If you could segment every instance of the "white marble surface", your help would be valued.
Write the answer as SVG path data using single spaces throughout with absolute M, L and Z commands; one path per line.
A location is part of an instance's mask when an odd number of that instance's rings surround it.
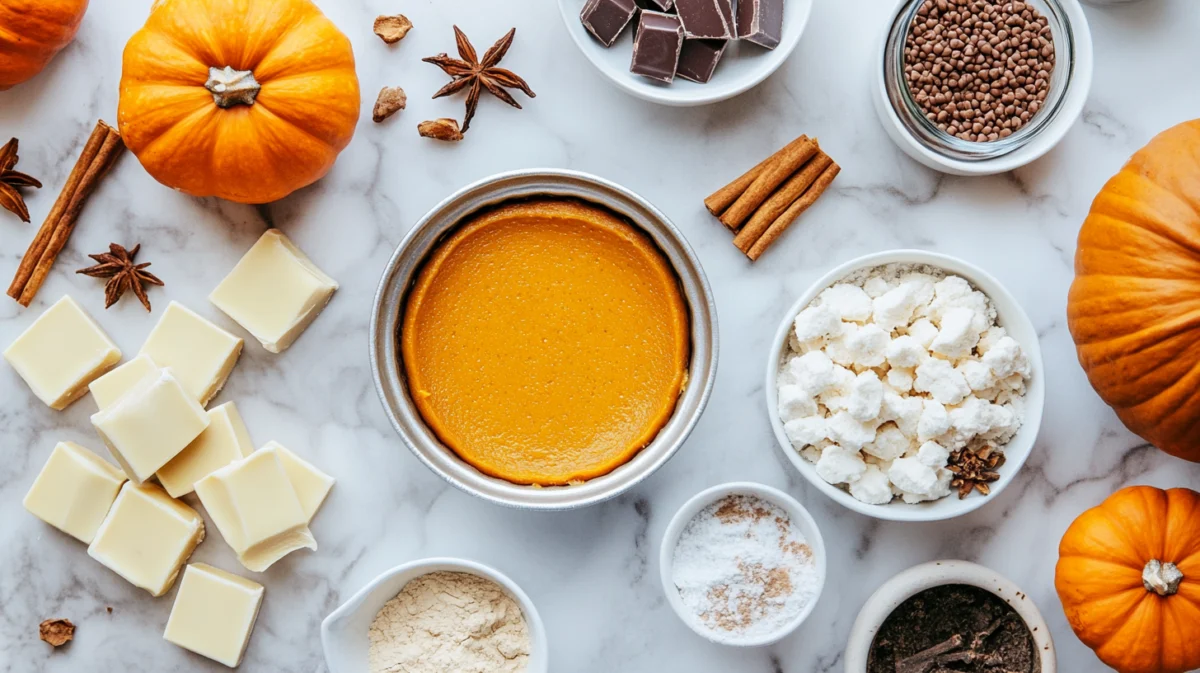
M 866 76 L 878 27 L 892 0 L 820 0 L 798 50 L 775 77 L 732 102 L 679 111 L 632 100 L 605 83 L 570 43 L 554 2 L 321 0 L 322 7 L 353 40 L 365 97 L 357 136 L 325 180 L 280 202 L 259 208 L 187 197 L 159 186 L 128 156 L 98 192 L 36 304 L 29 311 L 0 300 L 0 344 L 7 344 L 51 302 L 69 292 L 90 309 L 128 355 L 134 353 L 169 299 L 179 300 L 237 331 L 204 297 L 269 223 L 281 227 L 343 286 L 325 313 L 287 353 L 274 357 L 252 342 L 218 401 L 236 400 L 257 443 L 277 438 L 340 480 L 314 525 L 321 551 L 296 553 L 258 577 L 268 590 L 243 671 L 321 671 L 318 623 L 333 607 L 386 567 L 428 555 L 456 555 L 494 564 L 527 589 L 547 623 L 555 672 L 840 672 L 842 647 L 860 604 L 884 579 L 913 564 L 941 557 L 977 560 L 1011 577 L 1031 595 L 1051 622 L 1065 673 L 1104 670 L 1068 629 L 1052 586 L 1057 541 L 1072 518 L 1124 484 L 1193 485 L 1200 483 L 1200 467 L 1163 455 L 1127 432 L 1091 390 L 1077 364 L 1063 315 L 1076 234 L 1094 192 L 1153 133 L 1197 114 L 1200 9 L 1193 0 L 1152 0 L 1119 9 L 1088 9 L 1096 43 L 1096 79 L 1083 119 L 1048 157 L 1011 174 L 982 179 L 942 177 L 913 163 L 888 142 L 868 102 Z M 598 174 L 638 190 L 675 220 L 700 255 L 716 294 L 722 343 L 719 374 L 709 408 L 687 445 L 664 469 L 623 498 L 582 511 L 539 515 L 491 506 L 447 486 L 412 457 L 386 422 L 370 379 L 366 334 L 371 297 L 384 262 L 413 222 L 451 190 L 498 171 L 538 166 L 568 167 Z M 864 253 L 900 246 L 929 248 L 971 259 L 999 277 L 1023 303 L 1040 332 L 1049 378 L 1045 421 L 1035 453 L 1012 487 L 974 514 L 945 524 L 882 524 L 844 510 L 801 481 L 776 448 L 764 410 L 761 373 L 769 336 L 792 299 L 829 266 Z M 40 405 L 9 367 L 0 366 L 0 665 L 2 673 L 225 670 L 160 639 L 173 595 L 155 600 L 89 559 L 83 546 L 28 515 L 19 503 L 56 440 L 69 439 L 103 450 L 88 421 L 90 399 L 59 413 Z M 784 487 L 807 504 L 824 530 L 831 570 L 825 593 L 806 627 L 775 647 L 745 650 L 717 647 L 692 634 L 666 606 L 658 579 L 657 547 L 669 517 L 686 498 L 704 487 L 738 478 Z M 122 44 L 141 23 L 150 0 L 95 0 L 76 40 L 38 79 L 0 95 L 0 135 L 22 139 L 21 168 L 49 184 L 29 197 L 34 226 L 0 212 L 0 276 L 7 282 L 37 222 L 45 215 L 96 117 L 114 120 Z M 799 132 L 816 135 L 845 168 L 834 189 L 758 265 L 750 266 L 700 204 L 704 195 Z M 466 142 L 451 146 L 417 138 L 415 124 L 425 118 L 461 115 L 462 99 L 428 100 L 445 77 L 418 58 L 451 49 L 454 21 L 484 47 L 514 24 L 519 34 L 505 64 L 526 77 L 539 95 L 520 112 L 485 98 Z M 142 257 L 168 284 L 149 293 L 156 310 L 149 316 L 130 298 L 103 312 L 101 283 L 72 273 L 111 241 L 143 244 Z M 369 31 L 373 16 L 399 9 L 417 25 L 406 41 L 389 49 Z M 409 92 L 409 109 L 381 126 L 370 122 L 370 106 L 379 87 L 399 84 Z M 75 643 L 53 654 L 35 635 L 39 620 L 67 616 L 79 626 Z M 218 534 L 199 547 L 195 559 L 239 569 Z

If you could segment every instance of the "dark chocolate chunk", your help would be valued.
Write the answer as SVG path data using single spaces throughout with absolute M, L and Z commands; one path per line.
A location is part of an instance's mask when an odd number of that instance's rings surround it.
M 633 54 L 630 71 L 649 78 L 668 83 L 674 78 L 684 40 L 684 33 L 679 17 L 659 12 L 643 11 L 640 18 L 637 34 L 634 41 Z
M 638 0 L 638 4 L 642 9 L 646 10 L 667 12 L 673 9 L 674 5 L 674 0 Z
M 782 35 L 783 17 L 785 0 L 739 0 L 737 8 L 737 38 L 749 41 L 772 50 L 779 44 Z
M 687 39 L 719 39 L 726 40 L 735 38 L 735 27 L 732 0 L 675 0 L 676 10 L 681 20 Z
M 728 43 L 724 40 L 699 40 L 685 39 L 681 53 L 676 73 L 678 77 L 700 83 L 706 83 L 710 80 L 721 57 Z
M 606 47 L 611 47 L 616 41 L 637 12 L 638 7 L 633 0 L 588 0 L 581 13 L 581 20 L 585 28 L 599 41 Z

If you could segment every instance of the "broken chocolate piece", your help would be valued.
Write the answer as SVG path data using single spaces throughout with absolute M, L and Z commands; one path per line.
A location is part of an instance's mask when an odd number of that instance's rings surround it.
M 669 12 L 675 5 L 675 0 L 638 0 L 638 5 L 643 9 L 653 11 L 659 10 L 663 12 Z
M 630 71 L 636 74 L 667 83 L 671 82 L 674 78 L 684 40 L 684 33 L 679 17 L 659 12 L 642 11 L 633 49 L 633 56 Z
M 735 27 L 732 0 L 675 0 L 677 13 L 680 18 L 686 39 L 719 39 L 726 40 L 735 38 Z
M 581 13 L 581 20 L 584 28 L 606 47 L 611 47 L 630 23 L 639 8 L 633 0 L 588 0 Z
M 707 83 L 711 78 L 728 43 L 724 40 L 697 40 L 685 39 L 677 68 L 676 76 L 699 83 Z
M 737 38 L 749 41 L 769 49 L 774 49 L 781 41 L 785 0 L 739 0 L 737 10 Z

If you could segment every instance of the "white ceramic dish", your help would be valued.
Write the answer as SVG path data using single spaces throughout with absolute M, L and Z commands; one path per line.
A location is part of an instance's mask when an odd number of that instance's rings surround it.
M 1078 0 L 1056 0 L 1070 38 L 1072 70 L 1065 80 L 1065 92 L 1053 120 L 1016 150 L 990 158 L 977 160 L 956 158 L 938 151 L 915 137 L 902 121 L 890 101 L 885 67 L 889 34 L 901 13 L 906 10 L 910 0 L 899 0 L 882 25 L 876 56 L 871 62 L 872 71 L 870 75 L 871 95 L 881 123 L 892 140 L 909 156 L 928 167 L 942 172 L 964 176 L 997 174 L 1010 171 L 1038 159 L 1059 143 L 1080 115 L 1089 93 L 1093 76 L 1094 60 L 1092 40 L 1086 16 Z M 1067 36 L 1055 34 L 1056 44 L 1065 44 Z
M 544 626 L 531 600 L 514 582 L 497 570 L 475 562 L 451 558 L 429 558 L 400 565 L 378 576 L 323 620 L 321 627 L 321 639 L 326 661 L 331 673 L 364 673 L 368 671 L 369 628 L 376 615 L 386 602 L 397 595 L 409 581 L 426 574 L 441 571 L 464 572 L 488 579 L 502 586 L 520 605 L 529 628 L 531 639 L 531 652 L 526 673 L 548 673 L 548 645 Z
M 777 330 L 766 364 L 766 400 L 770 421 L 779 446 L 789 460 L 806 479 L 829 497 L 853 511 L 880 519 L 902 521 L 935 521 L 953 518 L 970 512 L 995 499 L 1007 486 L 1026 461 L 1034 445 L 1040 426 L 1044 403 L 1044 371 L 1037 331 L 1016 299 L 993 277 L 978 267 L 957 258 L 921 250 L 910 249 L 875 253 L 852 260 L 833 269 L 811 285 L 787 312 Z M 788 349 L 788 335 L 795 318 L 821 291 L 855 271 L 892 263 L 928 265 L 962 277 L 990 298 L 997 312 L 997 322 L 1021 345 L 1031 366 L 1031 377 L 1025 398 L 1024 424 L 1005 448 L 1006 463 L 999 469 L 1000 479 L 991 485 L 991 496 L 972 494 L 961 500 L 955 494 L 932 502 L 909 504 L 897 500 L 885 505 L 872 505 L 861 502 L 839 487 L 828 483 L 817 475 L 815 466 L 802 457 L 790 444 L 777 410 L 777 383 L 780 364 Z
M 820 598 L 826 578 L 826 552 L 823 539 L 815 521 L 805 508 L 794 498 L 780 490 L 752 482 L 734 482 L 715 486 L 698 493 L 682 505 L 668 524 L 660 549 L 660 577 L 667 600 L 680 619 L 699 635 L 717 644 L 739 646 L 764 646 L 777 642 L 795 631 L 810 615 Z M 683 602 L 672 578 L 674 550 L 685 527 L 701 510 L 715 502 L 730 495 L 751 495 L 775 504 L 786 512 L 805 538 L 812 551 L 819 578 L 817 593 L 797 617 L 776 632 L 760 638 L 736 640 L 724 639 L 704 625 Z
M 591 63 L 608 79 L 621 89 L 641 99 L 669 106 L 694 106 L 708 104 L 728 99 L 744 92 L 760 83 L 777 70 L 795 49 L 806 26 L 814 0 L 786 0 L 781 43 L 772 51 L 750 43 L 733 42 L 729 45 L 709 83 L 701 84 L 677 78 L 669 85 L 658 83 L 630 72 L 633 39 L 630 25 L 612 47 L 606 48 L 585 29 L 579 17 L 586 0 L 557 0 L 568 31 L 579 48 Z
M 1040 673 L 1056 673 L 1056 655 L 1052 637 L 1048 626 L 1034 602 L 1010 580 L 987 568 L 970 562 L 947 560 L 921 564 L 900 573 L 886 582 L 867 600 L 853 624 L 845 652 L 845 673 L 862 673 L 866 670 L 868 653 L 876 634 L 887 617 L 903 602 L 914 595 L 929 588 L 950 584 L 964 584 L 978 587 L 991 592 L 1010 604 L 1029 628 L 1040 658 Z

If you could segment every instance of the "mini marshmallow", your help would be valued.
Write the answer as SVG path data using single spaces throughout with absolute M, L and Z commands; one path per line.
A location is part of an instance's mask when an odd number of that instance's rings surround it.
M 963 377 L 972 391 L 982 391 L 993 387 L 997 382 L 990 368 L 978 360 L 970 359 L 965 359 L 958 364 L 955 368 Z
M 778 412 L 781 418 L 785 423 L 794 419 L 818 415 L 818 407 L 812 395 L 799 385 L 783 385 L 778 390 Z
M 881 420 L 894 421 L 902 433 L 911 439 L 917 437 L 919 430 L 919 420 L 924 412 L 923 400 L 918 397 L 905 397 L 890 391 L 885 391 L 881 411 Z
M 975 318 L 975 312 L 968 308 L 954 307 L 945 312 L 942 317 L 940 330 L 930 346 L 930 350 L 954 359 L 964 357 L 970 354 L 978 341 L 979 332 L 974 329 L 972 325 Z
M 854 365 L 855 353 L 850 344 L 860 328 L 856 323 L 843 323 L 840 334 L 826 342 L 825 352 L 834 363 L 847 367 Z
M 936 480 L 933 486 L 927 494 L 923 494 L 907 492 L 902 492 L 901 495 L 903 501 L 909 504 L 915 504 L 939 499 L 950 495 L 950 483 L 953 477 L 953 473 L 945 469 L 935 470 Z
M 825 418 L 816 415 L 808 417 L 795 419 L 784 424 L 784 432 L 795 448 L 801 449 L 807 446 L 815 445 L 819 442 L 827 438 L 827 423 Z
M 888 370 L 886 377 L 887 384 L 898 393 L 911 393 L 914 382 L 914 376 L 911 370 L 897 368 L 893 368 Z
M 888 471 L 888 479 L 905 494 L 929 495 L 934 489 L 938 481 L 938 476 L 934 469 L 923 463 L 916 457 L 895 459 Z
M 889 461 L 901 457 L 911 446 L 911 440 L 893 423 L 887 423 L 878 430 L 874 441 L 864 445 L 862 451 L 881 460 Z
M 910 324 L 906 333 L 913 338 L 925 349 L 929 348 L 939 332 L 938 328 L 928 319 L 922 318 Z
M 927 441 L 918 448 L 917 458 L 921 463 L 934 469 L 942 468 L 946 466 L 951 452 L 941 445 L 934 441 Z
M 942 404 L 934 400 L 924 400 L 923 407 L 917 426 L 917 439 L 922 443 L 942 435 L 950 430 L 951 424 L 948 412 Z
M 829 439 L 849 449 L 858 450 L 875 439 L 877 423 L 873 422 L 864 423 L 857 420 L 850 415 L 848 411 L 839 411 L 828 419 L 827 430 Z
M 1016 374 L 1029 375 L 1029 365 L 1018 343 L 1009 336 L 1004 336 L 996 341 L 987 352 L 983 355 L 982 362 L 990 368 L 998 379 L 1004 379 Z
M 841 319 L 835 310 L 828 305 L 820 304 L 803 309 L 794 321 L 794 333 L 799 341 L 804 342 L 837 334 L 841 326 Z
M 911 272 L 905 274 L 900 277 L 900 284 L 908 287 L 913 299 L 914 303 L 918 305 L 927 305 L 935 298 L 935 284 L 938 279 L 928 274 L 920 272 Z
M 1002 327 L 996 325 L 988 328 L 981 334 L 980 339 L 976 347 L 977 352 L 981 355 L 985 354 L 998 341 L 1007 335 L 1006 330 Z
M 889 334 L 875 324 L 868 324 L 856 330 L 846 338 L 846 346 L 851 355 L 853 364 L 860 367 L 875 367 L 883 364 L 885 360 L 885 353 L 889 345 L 890 339 Z
M 845 283 L 838 283 L 824 290 L 819 296 L 819 301 L 824 305 L 828 306 L 838 314 L 841 320 L 863 323 L 870 318 L 872 310 L 872 300 L 863 289 L 857 286 Z
M 878 376 L 872 371 L 868 370 L 858 375 L 852 384 L 847 404 L 847 412 L 856 420 L 863 422 L 869 421 L 879 416 L 883 395 L 883 386 Z
M 970 394 L 971 390 L 962 374 L 957 371 L 952 364 L 944 360 L 932 358 L 917 367 L 914 389 L 920 392 L 927 392 L 937 401 L 943 404 L 957 404 Z
M 925 347 L 914 337 L 910 335 L 903 335 L 891 340 L 886 349 L 886 358 L 891 367 L 914 368 L 929 357 Z
M 873 299 L 883 295 L 890 290 L 893 286 L 880 276 L 873 276 L 864 281 L 863 290 L 868 296 Z
M 837 446 L 831 446 L 824 450 L 815 467 L 817 475 L 829 483 L 834 484 L 851 483 L 859 479 L 865 472 L 867 466 L 857 451 L 850 450 Z
M 850 494 L 856 499 L 867 504 L 878 505 L 886 504 L 892 500 L 893 496 L 888 478 L 884 471 L 874 465 L 867 465 L 860 477 L 849 485 Z
M 786 365 L 787 373 L 794 385 L 798 385 L 811 395 L 820 394 L 834 383 L 833 372 L 833 364 L 827 355 L 820 351 L 812 351 L 803 355 L 791 358 Z
M 884 330 L 890 332 L 899 327 L 906 326 L 917 304 L 910 287 L 902 285 L 893 289 L 873 300 L 873 309 L 874 323 Z
M 819 402 L 832 410 L 845 410 L 848 406 L 849 396 L 856 377 L 852 371 L 835 363 L 832 367 L 832 377 L 833 383 L 826 388 L 818 397 Z

